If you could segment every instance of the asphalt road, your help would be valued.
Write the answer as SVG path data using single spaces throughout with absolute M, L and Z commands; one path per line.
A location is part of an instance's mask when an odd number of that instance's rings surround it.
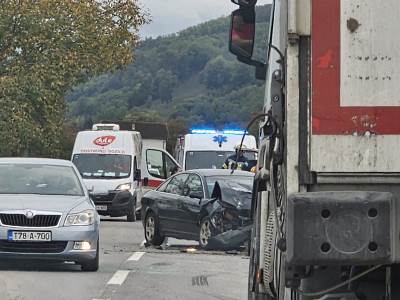
M 240 253 L 230 254 L 215 252 L 206 252 L 196 249 L 197 243 L 172 239 L 168 241 L 169 246 L 161 249 L 143 246 L 143 230 L 140 221 L 131 224 L 121 219 L 102 219 L 100 235 L 100 268 L 98 272 L 90 273 L 81 272 L 80 267 L 70 263 L 58 264 L 48 264 L 33 262 L 22 262 L 12 261 L 0 262 L 0 300 L 36 300 L 71 299 L 75 300 L 86 299 L 92 300 L 97 299 L 179 299 L 186 300 L 193 299 L 210 300 L 214 299 L 225 300 L 239 300 L 246 299 L 248 259 Z M 195 252 L 187 252 L 187 248 L 194 248 Z

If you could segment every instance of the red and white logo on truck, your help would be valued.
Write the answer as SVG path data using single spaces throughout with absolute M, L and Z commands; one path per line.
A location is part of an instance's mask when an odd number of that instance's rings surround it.
M 110 135 L 108 136 L 102 136 L 98 137 L 94 140 L 93 141 L 94 144 L 98 146 L 104 147 L 110 145 L 112 143 L 116 140 L 116 136 L 112 136 Z

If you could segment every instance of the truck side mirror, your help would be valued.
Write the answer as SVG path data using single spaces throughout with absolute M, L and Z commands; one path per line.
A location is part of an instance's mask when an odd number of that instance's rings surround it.
M 231 0 L 232 3 L 239 5 L 242 7 L 244 6 L 245 7 L 254 6 L 256 4 L 257 0 Z
M 148 177 L 144 177 L 146 178 L 143 178 L 143 186 L 148 186 L 149 182 L 149 181 Z
M 240 59 L 248 59 L 250 60 L 253 54 L 255 35 L 255 12 L 254 8 L 241 8 L 234 11 L 231 16 L 231 22 L 230 33 L 229 48 L 230 52 L 237 56 Z
M 261 80 L 265 80 L 266 76 L 267 64 L 253 59 L 253 54 L 255 42 L 255 10 L 254 5 L 242 5 L 240 3 L 247 0 L 237 0 L 236 3 L 241 5 L 239 9 L 234 11 L 231 16 L 231 23 L 229 45 L 230 52 L 235 55 L 240 62 L 250 65 L 255 67 L 255 78 Z

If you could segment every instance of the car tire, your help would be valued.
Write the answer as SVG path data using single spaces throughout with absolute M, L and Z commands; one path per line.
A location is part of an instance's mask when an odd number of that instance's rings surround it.
M 131 208 L 129 210 L 127 216 L 127 221 L 130 222 L 135 222 L 137 220 L 136 215 L 136 204 L 133 204 Z
M 159 221 L 155 214 L 153 212 L 149 212 L 146 216 L 144 224 L 144 232 L 145 238 L 147 242 L 148 243 L 154 246 L 159 246 L 164 242 L 165 238 L 165 237 L 160 234 L 160 230 Z
M 81 263 L 81 267 L 82 271 L 87 272 L 95 272 L 98 270 L 99 266 L 99 240 L 97 240 L 97 245 L 96 256 L 94 259 Z
M 201 221 L 200 225 L 199 234 L 199 246 L 203 249 L 208 249 L 208 241 L 211 236 L 212 236 L 211 226 L 211 222 L 209 218 L 205 218 Z

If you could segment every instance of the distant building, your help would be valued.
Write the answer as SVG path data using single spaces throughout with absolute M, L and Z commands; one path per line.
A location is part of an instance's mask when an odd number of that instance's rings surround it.
M 105 121 L 101 123 L 108 123 L 119 124 L 121 130 L 132 130 L 139 131 L 142 137 L 143 143 L 143 148 L 158 148 L 166 150 L 167 141 L 169 136 L 168 127 L 166 123 L 149 122 L 125 122 Z

